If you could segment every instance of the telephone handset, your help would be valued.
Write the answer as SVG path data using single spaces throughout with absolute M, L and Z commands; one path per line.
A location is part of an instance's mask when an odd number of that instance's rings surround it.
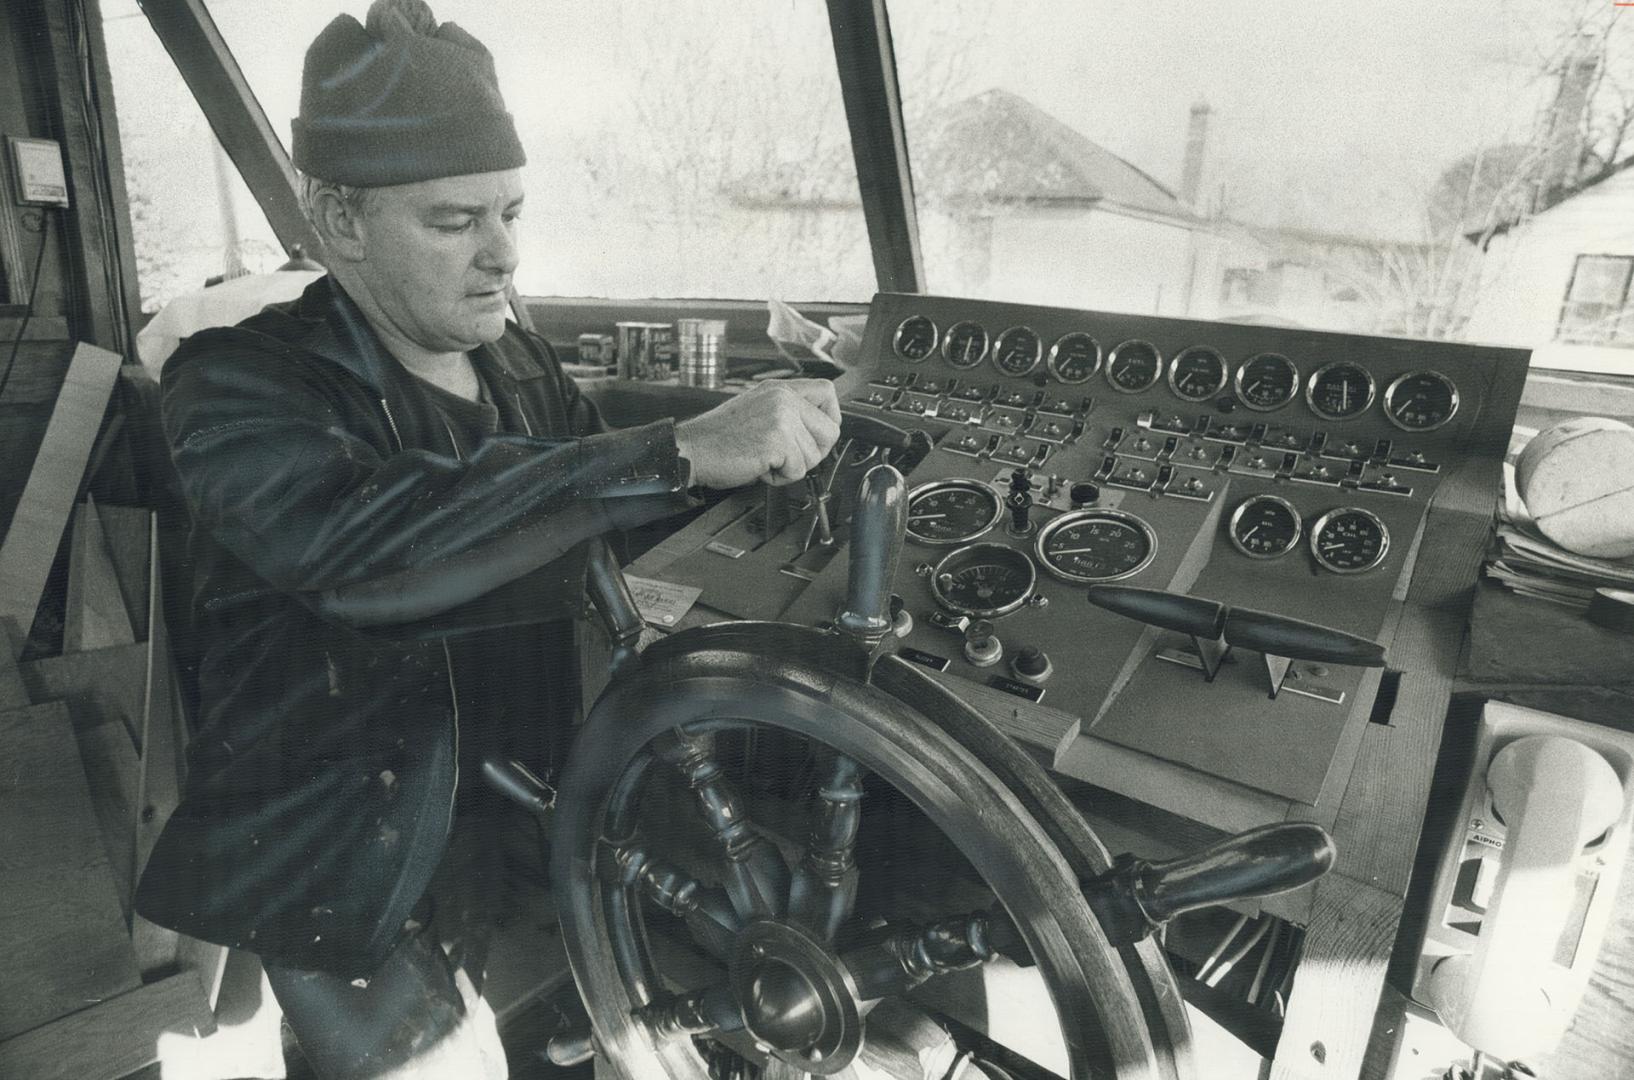
M 1507 1060 L 1532 1058 L 1554 1046 L 1576 1010 L 1609 916 L 1634 814 L 1634 739 L 1623 733 L 1532 710 L 1490 702 L 1483 713 L 1471 775 L 1453 841 L 1441 862 L 1413 996 L 1434 1011 L 1451 1033 L 1470 1048 Z

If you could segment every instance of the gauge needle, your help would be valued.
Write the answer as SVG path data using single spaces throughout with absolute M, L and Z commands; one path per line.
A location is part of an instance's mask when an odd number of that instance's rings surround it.
M 1326 545 L 1322 545 L 1321 550 L 1325 552 L 1329 552 L 1343 550 L 1346 545 L 1342 542 Z
M 1084 553 L 1097 553 L 1102 549 L 1098 546 L 1091 546 L 1089 547 L 1083 547 L 1067 549 L 1053 549 L 1048 553 L 1052 555 L 1070 555 Z
M 909 514 L 909 520 L 928 520 L 945 519 L 950 515 L 944 514 L 928 513 L 930 514 Z
M 1244 542 L 1251 540 L 1254 535 L 1258 532 L 1261 526 L 1256 524 L 1241 537 Z
M 1348 382 L 1341 382 L 1341 411 L 1348 411 Z

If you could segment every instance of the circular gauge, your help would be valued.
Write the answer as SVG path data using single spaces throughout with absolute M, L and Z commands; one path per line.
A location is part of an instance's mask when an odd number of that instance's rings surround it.
M 1312 410 L 1326 419 L 1341 420 L 1353 418 L 1365 412 L 1373 402 L 1376 392 L 1376 385 L 1371 373 L 1359 365 L 1351 362 L 1337 361 L 1323 366 L 1313 373 L 1306 387 L 1305 397 Z
M 1088 381 L 1101 368 L 1102 352 L 1099 343 L 1086 332 L 1070 332 L 1057 340 L 1051 348 L 1047 360 L 1047 368 L 1055 378 L 1063 383 L 1076 384 Z
M 1015 326 L 1001 333 L 996 340 L 993 352 L 993 364 L 1004 374 L 1015 377 L 1025 376 L 1036 367 L 1042 356 L 1042 343 L 1036 332 L 1026 326 Z
M 910 362 L 917 363 L 926 359 L 935 349 L 938 339 L 938 328 L 932 320 L 923 316 L 911 316 L 900 323 L 894 334 L 893 347 L 898 356 Z
M 976 366 L 986 357 L 990 343 L 988 332 L 979 324 L 968 320 L 954 324 L 947 332 L 942 343 L 942 354 L 949 363 L 958 368 L 968 368 Z
M 1107 509 L 1084 509 L 1061 514 L 1043 527 L 1036 542 L 1037 557 L 1051 573 L 1065 580 L 1076 582 L 1105 582 L 1129 577 L 1144 569 L 1155 556 L 1157 540 L 1151 528 L 1141 519 L 1125 512 Z
M 1229 377 L 1228 365 L 1218 352 L 1206 346 L 1192 346 L 1182 351 L 1174 357 L 1169 366 L 1167 379 L 1171 390 L 1182 399 L 1195 402 L 1209 399 L 1223 389 Z
M 952 479 L 923 484 L 909 494 L 906 531 L 909 538 L 929 545 L 946 545 L 966 543 L 987 532 L 1003 515 L 1003 506 L 996 492 L 986 484 L 971 479 Z
M 1342 507 L 1323 514 L 1311 529 L 1310 545 L 1313 556 L 1320 565 L 1334 573 L 1353 574 L 1370 570 L 1382 562 L 1389 548 L 1389 532 L 1381 519 L 1369 511 L 1356 507 Z
M 1422 370 L 1403 374 L 1390 383 L 1384 394 L 1384 410 L 1390 421 L 1400 428 L 1411 431 L 1429 431 L 1445 425 L 1456 413 L 1459 403 L 1459 395 L 1453 381 L 1438 372 Z
M 1241 365 L 1235 375 L 1234 386 L 1236 397 L 1251 410 L 1270 411 L 1288 404 L 1298 392 L 1299 372 L 1293 362 L 1281 354 L 1267 352 L 1255 355 Z
M 951 611 L 977 617 L 991 617 L 1006 614 L 1019 608 L 1030 596 L 1036 583 L 1036 569 L 1026 553 L 1000 544 L 978 543 L 960 548 L 945 556 L 931 573 L 931 587 L 936 600 Z
M 1260 494 L 1249 498 L 1239 505 L 1230 518 L 1228 528 L 1231 541 L 1238 551 L 1252 558 L 1273 559 L 1284 555 L 1296 546 L 1303 532 L 1300 515 L 1288 500 L 1269 494 Z
M 1147 389 L 1154 385 L 1162 375 L 1163 363 L 1160 351 L 1152 343 L 1132 338 L 1113 348 L 1106 364 L 1106 377 L 1115 388 L 1125 393 L 1136 393 Z

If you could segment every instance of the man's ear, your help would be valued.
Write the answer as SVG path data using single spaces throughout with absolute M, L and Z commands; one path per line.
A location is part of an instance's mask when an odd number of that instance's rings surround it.
M 316 195 L 311 206 L 315 227 L 324 243 L 326 253 L 333 258 L 348 262 L 358 262 L 365 258 L 367 244 L 365 214 L 332 189 L 322 189 Z

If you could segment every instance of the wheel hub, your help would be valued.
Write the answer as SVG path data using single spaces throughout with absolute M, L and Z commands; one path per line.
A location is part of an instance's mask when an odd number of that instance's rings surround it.
M 815 935 L 797 924 L 766 920 L 751 923 L 741 934 L 730 967 L 731 984 L 750 1034 L 774 1056 L 804 1071 L 825 1075 L 838 1072 L 851 1063 L 861 1046 L 863 1031 L 857 988 L 848 970 Z

